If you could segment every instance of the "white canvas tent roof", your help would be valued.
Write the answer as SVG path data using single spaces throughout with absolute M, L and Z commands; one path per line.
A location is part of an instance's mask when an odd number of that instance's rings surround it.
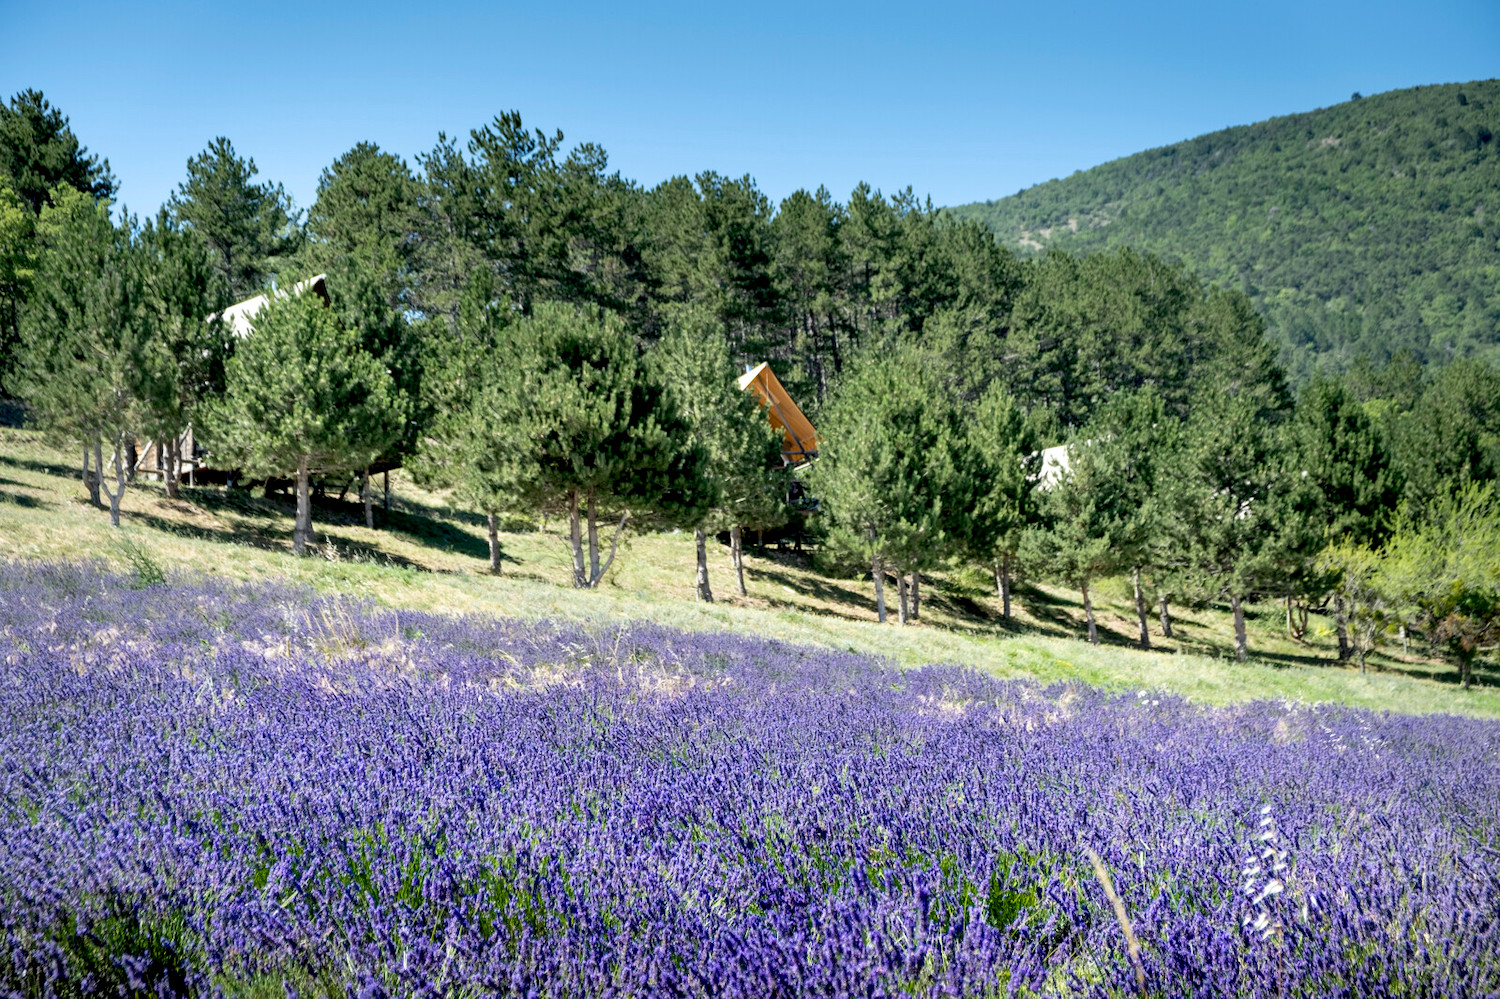
M 234 336 L 243 337 L 250 334 L 255 316 L 268 304 L 268 296 L 261 294 L 227 307 L 222 314 L 222 320 Z M 274 291 L 278 298 L 285 298 L 289 295 L 301 295 L 308 291 L 314 291 L 324 299 L 325 303 L 329 301 L 329 296 L 326 286 L 326 274 L 318 274 L 293 285 L 289 293 L 281 288 Z M 209 316 L 211 321 L 216 316 Z

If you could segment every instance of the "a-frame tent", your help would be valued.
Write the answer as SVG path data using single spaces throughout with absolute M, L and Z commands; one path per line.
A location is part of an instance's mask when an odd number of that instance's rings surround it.
M 784 432 L 783 460 L 787 465 L 798 466 L 807 464 L 817 457 L 818 444 L 816 431 L 775 376 L 767 363 L 763 362 L 748 371 L 738 379 L 741 390 L 754 390 L 767 408 L 768 417 L 772 425 Z

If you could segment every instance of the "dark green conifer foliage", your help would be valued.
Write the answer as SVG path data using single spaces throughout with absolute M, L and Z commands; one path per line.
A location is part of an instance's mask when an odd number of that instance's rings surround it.
M 511 368 L 519 353 L 507 327 L 522 317 L 500 296 L 492 270 L 481 268 L 473 276 L 460 306 L 453 335 L 428 338 L 424 355 L 426 416 L 419 442 L 407 465 L 419 483 L 453 490 L 456 499 L 487 515 L 491 573 L 499 574 L 503 557 L 498 534 L 499 517 L 506 512 L 530 513 L 526 502 L 535 498 L 534 469 L 525 464 L 523 427 L 519 421 L 527 401 L 509 396 L 522 385 Z
M 218 460 L 239 465 L 252 474 L 295 476 L 298 505 L 293 547 L 299 556 L 313 540 L 310 500 L 310 480 L 316 475 L 353 472 L 368 467 L 401 433 L 400 415 L 405 408 L 399 392 L 380 362 L 363 348 L 358 331 L 345 328 L 317 294 L 276 297 L 254 318 L 253 332 L 237 341 L 227 367 L 224 399 L 207 414 L 205 433 Z
M 967 471 L 976 489 L 962 536 L 962 546 L 968 557 L 993 572 L 1004 618 L 1011 618 L 1011 590 L 1014 569 L 1025 529 L 1034 524 L 1039 514 L 1035 479 L 1040 469 L 1041 459 L 1038 435 L 1026 414 L 1000 382 L 993 382 L 981 398 L 966 411 L 963 424 L 967 434 L 967 451 L 971 464 Z
M 484 417 L 516 427 L 518 444 L 508 457 L 513 463 L 507 486 L 532 509 L 564 510 L 569 518 L 575 587 L 597 588 L 613 563 L 622 530 L 633 519 L 692 525 L 712 498 L 703 492 L 705 452 L 692 441 L 690 426 L 620 319 L 608 313 L 590 314 L 569 304 L 542 302 L 528 316 L 501 326 L 490 372 L 479 391 L 477 407 Z M 601 560 L 598 532 L 601 515 L 619 518 L 610 540 L 608 555 Z
M 7 186 L 21 198 L 33 216 L 39 215 L 43 206 L 53 201 L 53 192 L 62 184 L 101 201 L 111 201 L 116 189 L 116 180 L 111 173 L 108 161 L 88 153 L 71 130 L 67 117 L 49 103 L 40 91 L 28 89 L 18 93 L 7 104 L 0 104 L 0 184 Z
M 1500 477 L 1500 370 L 1479 361 L 1459 361 L 1438 373 L 1423 391 L 1415 407 L 1394 427 L 1394 446 L 1397 469 L 1404 482 L 1404 498 L 1414 515 L 1473 483 L 1493 482 Z
M 1169 483 L 1179 464 L 1182 441 L 1180 424 L 1156 390 L 1150 388 L 1118 393 L 1106 400 L 1075 449 L 1072 466 L 1095 484 L 1094 511 L 1103 534 L 1109 537 L 1119 568 L 1131 573 L 1140 647 L 1150 648 L 1147 601 L 1142 582 L 1143 574 L 1160 575 L 1171 566 L 1172 556 L 1167 532 Z
M 231 301 L 239 301 L 256 294 L 267 281 L 278 274 L 281 261 L 297 250 L 301 240 L 300 224 L 289 198 L 280 184 L 254 182 L 258 171 L 253 160 L 240 157 L 228 139 L 221 136 L 213 140 L 204 151 L 187 162 L 187 176 L 167 203 L 176 221 L 193 229 L 210 248 Z
M 1183 430 L 1183 448 L 1169 481 L 1170 541 L 1186 569 L 1197 578 L 1208 595 L 1228 598 L 1234 619 L 1237 659 L 1249 656 L 1242 604 L 1257 592 L 1284 596 L 1317 552 L 1323 534 L 1315 513 L 1319 497 L 1316 484 L 1303 476 L 1295 458 L 1284 397 L 1255 382 L 1225 381 L 1205 385 Z
M 1098 628 L 1093 606 L 1093 585 L 1097 578 L 1122 568 L 1121 555 L 1110 532 L 1116 525 L 1112 507 L 1114 492 L 1102 466 L 1079 453 L 1084 443 L 1077 440 L 1068 470 L 1041 492 L 1039 522 L 1023 534 L 1021 559 L 1034 571 L 1076 589 L 1083 600 L 1089 643 L 1098 644 Z
M 72 132 L 67 118 L 38 91 L 26 90 L 14 95 L 7 104 L 0 103 L 0 391 L 13 377 L 15 354 L 20 335 L 20 318 L 39 251 L 36 227 L 41 211 L 61 198 L 63 189 L 80 192 L 102 202 L 110 202 L 117 186 L 107 161 L 89 154 Z
M 206 247 L 195 232 L 176 224 L 165 207 L 139 233 L 139 261 L 148 340 L 142 364 L 141 431 L 159 450 L 168 497 L 177 497 L 181 461 L 192 456 L 181 453 L 184 433 L 194 424 L 200 408 L 224 390 L 224 365 L 230 351 L 227 332 L 216 317 L 226 304 L 226 290 Z

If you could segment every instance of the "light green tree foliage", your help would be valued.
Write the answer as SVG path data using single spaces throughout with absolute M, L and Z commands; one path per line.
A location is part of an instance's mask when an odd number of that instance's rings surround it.
M 198 234 L 175 223 L 165 208 L 140 231 L 138 243 L 144 311 L 148 340 L 142 362 L 141 431 L 158 447 L 168 496 L 177 497 L 181 465 L 184 434 L 194 422 L 201 407 L 223 391 L 224 363 L 229 353 L 228 334 L 216 316 L 225 305 L 225 288 Z
M 479 417 L 515 427 L 517 444 L 506 457 L 511 467 L 497 474 L 531 510 L 564 509 L 569 518 L 575 587 L 596 589 L 613 563 L 621 533 L 631 518 L 690 524 L 700 520 L 704 506 L 704 450 L 692 441 L 690 428 L 621 320 L 608 313 L 589 313 L 567 303 L 536 303 L 532 315 L 501 325 L 492 363 L 476 393 L 475 411 Z M 601 561 L 598 526 L 601 515 L 620 516 L 610 541 L 608 555 Z
M 280 261 L 296 251 L 302 239 L 299 221 L 289 198 L 280 184 L 254 182 L 258 171 L 253 160 L 240 157 L 228 139 L 220 136 L 187 164 L 187 176 L 167 203 L 175 221 L 193 229 L 210 249 L 231 301 L 240 301 L 254 294 L 279 271 Z
M 349 472 L 367 467 L 400 434 L 399 414 L 405 410 L 397 388 L 378 360 L 362 348 L 358 332 L 342 326 L 318 295 L 276 296 L 254 319 L 252 332 L 237 342 L 227 365 L 223 401 L 207 414 L 205 433 L 217 453 L 256 474 L 295 475 L 298 505 L 293 547 L 300 556 L 313 539 L 309 487 L 313 475 Z
M 966 409 L 963 420 L 970 463 L 968 473 L 975 486 L 974 501 L 962 533 L 962 547 L 968 557 L 992 571 L 1005 618 L 1011 618 L 1011 579 L 1025 529 L 1037 520 L 1039 498 L 1034 485 L 1042 463 L 1038 438 L 1031 421 L 1003 385 L 994 381 L 977 402 Z
M 954 551 L 974 490 L 967 472 L 971 467 L 956 405 L 933 373 L 930 358 L 907 348 L 868 357 L 847 374 L 819 416 L 820 457 L 811 477 L 812 490 L 820 499 L 832 549 L 871 567 L 879 619 L 886 621 L 884 586 L 887 573 L 894 573 L 898 581 L 900 621 L 905 624 L 909 615 L 907 574 L 931 567 Z
M 1391 600 L 1382 587 L 1382 557 L 1375 549 L 1347 538 L 1330 543 L 1317 557 L 1314 569 L 1329 578 L 1333 597 L 1337 601 L 1341 643 L 1348 642 L 1362 673 L 1366 671 L 1367 656 L 1378 646 L 1393 621 Z
M 0 178 L 0 391 L 7 391 L 13 376 L 14 359 L 19 339 L 21 309 L 26 300 L 38 252 L 36 244 L 36 219 L 16 192 Z
M 1455 495 L 1444 496 L 1435 503 L 1424 520 L 1402 518 L 1380 555 L 1374 583 L 1392 605 L 1392 615 L 1411 622 L 1458 666 L 1463 688 L 1471 686 L 1473 662 L 1483 649 L 1500 644 L 1500 501 L 1491 485 L 1470 485 Z
M 701 521 L 694 526 L 697 555 L 696 590 L 699 600 L 713 601 L 707 570 L 706 535 L 726 528 L 731 534 L 731 558 L 740 595 L 746 595 L 741 544 L 743 528 L 766 529 L 780 526 L 788 519 L 787 492 L 789 481 L 781 460 L 783 433 L 771 426 L 758 396 L 739 388 L 723 327 L 706 309 L 679 309 L 651 356 L 663 382 L 668 385 L 687 422 L 694 440 L 703 448 L 707 458 L 704 468 L 707 507 Z
M 500 295 L 492 270 L 482 268 L 474 273 L 459 308 L 453 336 L 434 336 L 427 341 L 424 362 L 428 414 L 419 443 L 407 466 L 419 483 L 453 489 L 456 500 L 487 515 L 491 573 L 500 573 L 502 557 L 498 530 L 501 513 L 525 510 L 525 485 L 535 470 L 521 465 L 524 443 L 520 420 L 527 400 L 511 398 L 507 393 L 519 391 L 521 382 L 510 368 L 519 352 L 508 327 L 522 318 Z
M 59 188 L 55 205 L 44 206 L 39 225 L 42 249 L 22 323 L 18 370 L 13 387 L 29 405 L 33 418 L 56 438 L 83 445 L 84 479 L 96 504 L 101 486 L 109 501 L 112 525 L 119 526 L 119 506 L 130 471 L 127 455 L 140 424 L 140 402 L 148 342 L 138 253 L 128 226 L 115 227 L 109 218 L 108 207 L 71 188 Z M 115 483 L 113 490 L 103 483 L 103 446 L 109 445 Z

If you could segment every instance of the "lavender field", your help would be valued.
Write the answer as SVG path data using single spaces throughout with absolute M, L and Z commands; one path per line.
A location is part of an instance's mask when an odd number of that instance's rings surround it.
M 604 629 L 381 611 L 280 588 L 111 575 L 88 566 L 0 566 L 0 989 L 12 995 L 517 996 L 1071 995 L 1462 996 L 1500 993 L 1500 724 L 1452 717 L 1412 717 L 1264 702 L 1211 710 L 1162 696 L 995 681 L 954 665 L 899 672 L 887 662 L 827 650 L 627 624 Z

